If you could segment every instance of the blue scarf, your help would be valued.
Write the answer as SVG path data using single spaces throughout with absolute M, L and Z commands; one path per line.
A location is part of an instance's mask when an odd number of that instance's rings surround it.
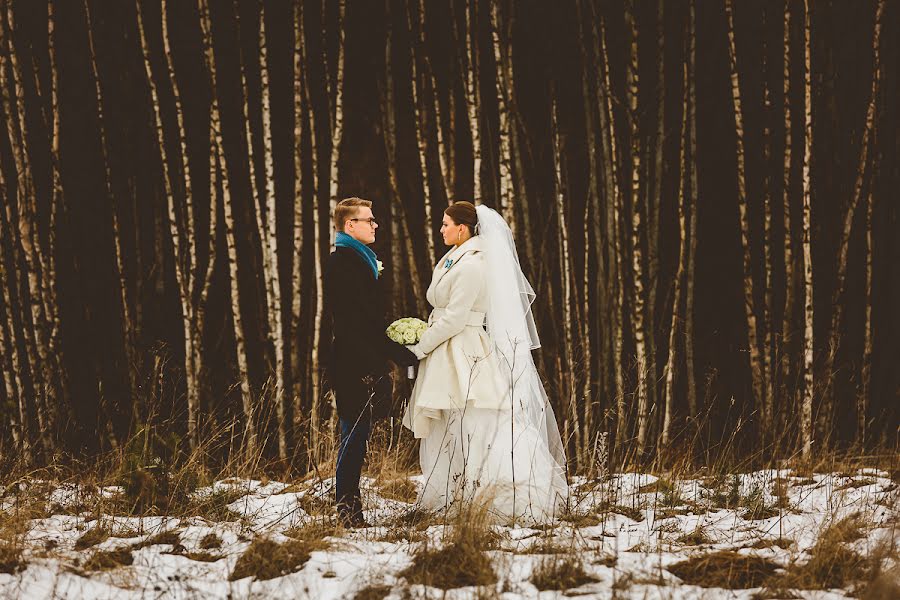
M 353 249 L 371 268 L 376 279 L 379 277 L 376 253 L 370 248 L 344 232 L 338 232 L 336 236 L 335 243 L 335 247 L 345 247 Z

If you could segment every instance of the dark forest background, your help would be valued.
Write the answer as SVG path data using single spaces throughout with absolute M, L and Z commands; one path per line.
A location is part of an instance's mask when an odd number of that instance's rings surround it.
M 437 231 L 448 200 L 469 199 L 496 207 L 511 221 L 525 271 L 536 290 L 542 348 L 534 353 L 568 445 L 573 467 L 588 468 L 602 444 L 637 459 L 686 447 L 699 458 L 726 452 L 772 458 L 833 448 L 896 447 L 900 398 L 900 202 L 900 2 L 893 0 L 632 1 L 378 0 L 1 1 L 0 6 L 0 85 L 4 128 L 0 137 L 0 406 L 2 451 L 38 464 L 60 454 L 85 455 L 120 447 L 147 431 L 217 462 L 250 450 L 303 467 L 319 459 L 332 416 L 320 366 L 331 335 L 322 311 L 321 266 L 332 242 L 331 206 L 347 195 L 372 199 L 380 227 L 374 248 L 384 262 L 392 316 L 428 316 L 424 296 L 433 263 L 444 252 Z

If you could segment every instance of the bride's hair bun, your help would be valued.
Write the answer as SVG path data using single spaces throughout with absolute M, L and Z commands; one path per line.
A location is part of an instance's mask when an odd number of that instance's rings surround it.
M 455 201 L 445 210 L 445 214 L 452 219 L 455 224 L 460 224 L 465 225 L 469 228 L 471 235 L 477 235 L 478 229 L 478 220 L 475 206 L 471 202 L 465 201 Z

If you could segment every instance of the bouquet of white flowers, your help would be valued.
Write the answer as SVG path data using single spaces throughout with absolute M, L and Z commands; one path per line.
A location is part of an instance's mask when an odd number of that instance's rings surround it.
M 406 317 L 397 320 L 390 324 L 386 331 L 387 337 L 397 343 L 405 345 L 411 345 L 419 342 L 423 334 L 428 329 L 428 324 L 420 319 L 411 317 Z M 408 376 L 411 380 L 414 376 L 414 367 L 408 367 Z

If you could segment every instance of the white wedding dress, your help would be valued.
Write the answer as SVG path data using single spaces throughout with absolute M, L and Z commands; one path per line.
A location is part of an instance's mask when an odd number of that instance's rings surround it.
M 474 360 L 479 365 L 479 377 L 494 377 L 493 390 L 499 390 L 496 398 L 449 399 L 446 408 L 416 408 L 416 399 L 435 396 L 433 389 L 415 389 L 404 423 L 421 439 L 420 460 L 425 482 L 418 499 L 420 506 L 431 509 L 445 509 L 472 502 L 485 503 L 496 521 L 526 524 L 550 522 L 565 510 L 568 498 L 564 450 L 554 416 L 533 361 L 531 350 L 540 346 L 531 310 L 535 294 L 522 272 L 510 230 L 501 216 L 484 205 L 477 208 L 479 226 L 479 246 L 482 250 L 484 266 L 483 274 L 487 305 L 485 313 L 489 355 Z M 458 365 L 441 363 L 447 354 L 438 352 L 427 366 L 429 372 L 458 369 Z M 433 387 L 434 375 L 416 382 L 416 387 Z

